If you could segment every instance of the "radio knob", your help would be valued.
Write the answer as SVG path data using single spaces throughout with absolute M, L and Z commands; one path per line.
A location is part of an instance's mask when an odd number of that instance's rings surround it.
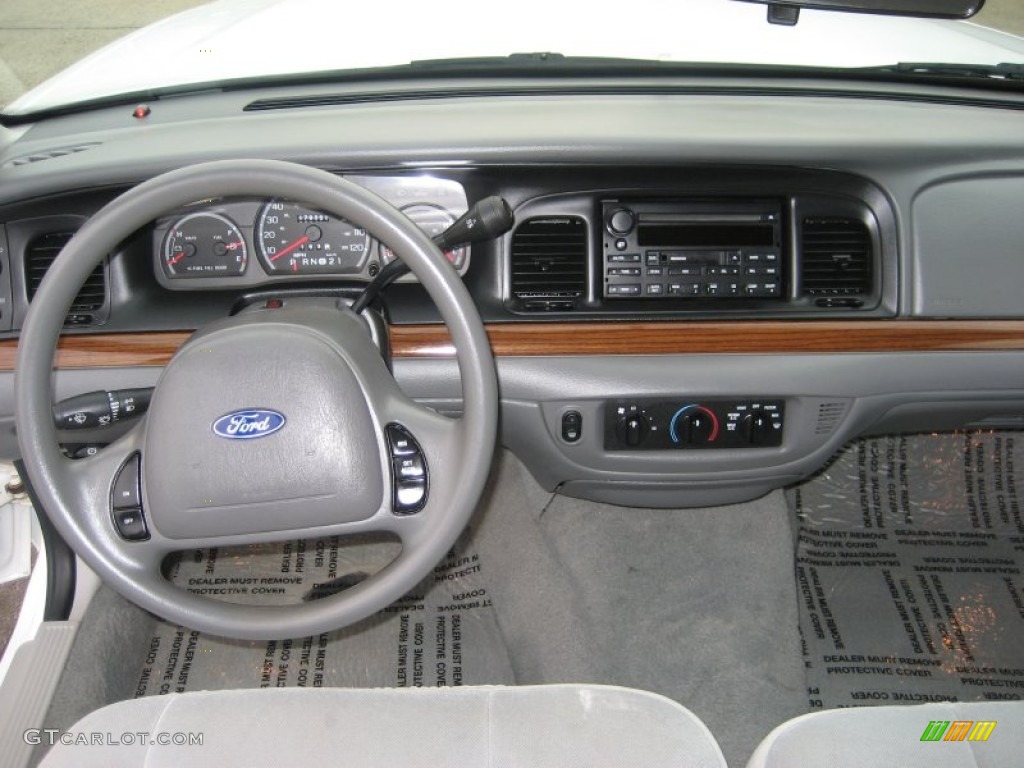
M 617 425 L 616 431 L 620 441 L 628 447 L 636 447 L 643 443 L 647 436 L 649 431 L 649 425 L 648 421 L 642 414 L 636 413 L 630 413 L 620 419 Z
M 609 218 L 607 226 L 610 233 L 619 236 L 629 234 L 633 229 L 635 225 L 635 216 L 631 210 L 622 208 L 613 212 Z

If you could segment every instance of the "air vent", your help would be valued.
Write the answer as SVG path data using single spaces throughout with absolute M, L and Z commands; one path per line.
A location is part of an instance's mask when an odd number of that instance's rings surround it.
M 11 167 L 24 165 L 65 156 L 78 153 L 100 145 L 100 142 L 89 142 L 80 144 L 48 149 L 36 152 L 18 156 L 8 161 L 5 166 Z
M 843 401 L 827 401 L 819 404 L 816 424 L 814 434 L 816 435 L 823 436 L 831 434 L 839 424 L 847 409 L 847 403 Z
M 868 295 L 872 290 L 872 264 L 873 260 L 871 235 L 865 223 L 857 219 L 822 217 L 809 217 L 802 220 L 802 290 L 805 295 L 825 297 L 840 297 Z
M 57 256 L 73 236 L 74 232 L 60 232 L 40 235 L 30 241 L 25 252 L 25 273 L 27 297 L 30 302 L 42 283 L 43 278 Z M 104 264 L 102 262 L 88 277 L 71 306 L 66 323 L 73 325 L 85 325 L 92 324 L 106 303 L 107 296 Z
M 563 311 L 575 309 L 586 287 L 587 234 L 585 221 L 578 217 L 542 217 L 527 220 L 518 227 L 513 235 L 511 247 L 512 292 L 523 309 L 534 311 Z

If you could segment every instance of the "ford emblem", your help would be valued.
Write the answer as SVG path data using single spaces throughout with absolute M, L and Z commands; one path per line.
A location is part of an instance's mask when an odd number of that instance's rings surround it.
M 213 432 L 221 437 L 229 439 L 253 439 L 267 436 L 281 429 L 284 425 L 286 420 L 283 414 L 276 411 L 265 409 L 249 409 L 229 413 L 216 420 L 213 425 Z

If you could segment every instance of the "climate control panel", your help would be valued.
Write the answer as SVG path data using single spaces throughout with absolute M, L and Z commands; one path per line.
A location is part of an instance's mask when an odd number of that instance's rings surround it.
M 676 400 L 654 399 L 639 399 L 611 401 L 604 406 L 604 449 L 609 450 L 671 450 L 765 448 L 782 446 L 785 403 L 779 399 L 695 399 L 681 398 Z

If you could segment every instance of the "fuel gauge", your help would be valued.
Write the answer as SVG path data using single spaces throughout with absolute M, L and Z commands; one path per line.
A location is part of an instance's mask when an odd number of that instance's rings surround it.
M 237 225 L 224 215 L 208 212 L 198 212 L 184 216 L 173 224 L 165 238 L 162 259 L 165 273 L 171 278 L 208 277 L 229 277 L 243 274 L 247 264 L 247 251 L 244 239 Z

